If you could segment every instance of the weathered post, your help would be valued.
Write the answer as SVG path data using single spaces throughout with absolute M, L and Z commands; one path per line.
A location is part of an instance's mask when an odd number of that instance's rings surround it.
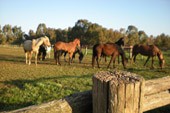
M 115 71 L 111 72 L 100 72 L 94 75 L 93 78 L 93 113 L 142 113 L 142 105 L 144 94 L 144 80 L 142 77 L 132 73 L 123 71 Z

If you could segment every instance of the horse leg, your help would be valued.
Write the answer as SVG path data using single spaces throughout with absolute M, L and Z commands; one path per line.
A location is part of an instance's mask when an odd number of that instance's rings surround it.
M 92 55 L 92 66 L 94 69 L 94 67 L 96 56 Z
M 69 66 L 71 64 L 72 56 L 73 58 L 73 53 L 71 53 L 73 52 L 69 53 Z
M 28 61 L 28 54 L 29 53 L 25 52 L 25 62 L 27 65 Z
M 67 52 L 64 52 L 64 61 L 67 62 L 66 58 Z
M 35 63 L 37 67 L 37 60 L 38 52 L 35 52 Z
M 107 61 L 106 56 L 104 56 L 105 60 L 106 63 Z
M 116 57 L 113 61 L 113 68 L 115 68 L 116 62 Z
M 131 65 L 134 61 L 134 64 L 136 62 L 136 58 L 137 54 L 132 54 Z
M 31 65 L 32 53 L 33 52 L 29 52 L 29 65 Z
M 154 64 L 154 57 L 152 57 L 152 60 L 151 69 L 154 69 L 153 62 Z
M 99 60 L 101 55 L 99 55 L 101 54 L 97 55 L 96 60 L 98 67 L 99 68 L 100 68 L 99 64 Z
M 149 55 L 144 65 L 145 66 L 148 61 L 150 58 L 150 57 Z
M 61 65 L 60 61 L 60 57 L 61 51 L 56 51 L 56 64 L 59 65 L 57 64 Z
M 125 70 L 126 68 L 126 63 L 127 61 L 125 56 L 121 55 L 122 60 L 122 64 L 124 68 Z
M 116 55 L 115 54 L 111 56 L 111 59 L 107 67 L 108 69 L 110 67 L 110 63 L 114 61 L 115 61 Z

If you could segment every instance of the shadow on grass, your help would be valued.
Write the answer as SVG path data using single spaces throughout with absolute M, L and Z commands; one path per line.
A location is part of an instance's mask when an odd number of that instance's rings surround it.
M 6 61 L 19 62 L 25 62 L 25 58 L 23 57 L 16 56 L 10 55 L 0 55 L 0 61 Z
M 71 76 L 72 75 L 68 76 L 64 75 L 63 76 L 51 77 L 47 77 L 31 80 L 14 80 L 1 82 L 7 86 L 7 88 L 4 88 L 0 90 L 0 111 L 7 111 L 16 109 L 32 105 L 39 104 L 43 102 L 50 101 L 50 100 L 62 98 L 71 94 L 76 93 L 86 89 L 86 88 L 83 87 L 92 87 L 92 84 L 88 82 L 83 82 L 83 80 L 91 78 L 91 75 Z M 33 96 L 31 97 L 26 97 L 28 96 Z M 57 94 L 57 93 L 61 93 L 62 94 Z M 80 87 L 82 87 L 81 88 L 77 88 Z M 9 99 L 12 98 L 14 99 Z

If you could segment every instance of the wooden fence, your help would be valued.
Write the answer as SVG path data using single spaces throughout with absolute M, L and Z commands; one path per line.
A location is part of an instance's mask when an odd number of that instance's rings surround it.
M 145 81 L 142 77 L 132 73 L 121 71 L 115 71 L 113 72 L 100 72 L 93 76 L 93 113 L 142 113 L 146 111 L 170 104 L 170 77 L 166 77 L 158 79 L 151 80 Z
M 141 76 L 128 72 L 120 71 L 115 71 L 111 72 L 100 72 L 94 75 L 92 79 L 93 81 L 93 86 L 92 91 L 87 91 L 79 93 L 74 94 L 67 97 L 59 100 L 55 100 L 51 102 L 45 103 L 40 105 L 36 105 L 24 108 L 17 110 L 11 111 L 8 113 L 33 113 L 31 112 L 38 113 L 92 113 L 142 113 L 146 111 L 170 104 L 170 77 L 166 77 L 157 79 L 149 80 L 145 81 Z

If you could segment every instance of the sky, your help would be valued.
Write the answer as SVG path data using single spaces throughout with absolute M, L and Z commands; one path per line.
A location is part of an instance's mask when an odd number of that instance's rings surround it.
M 162 34 L 160 33 L 165 33 L 166 35 L 170 35 L 170 0 L 0 0 L 0 21 L 1 29 L 4 25 L 9 24 L 13 26 L 20 26 L 26 34 L 31 29 L 35 31 L 40 23 L 45 23 L 47 27 L 54 28 L 59 29 L 57 28 L 66 29 L 69 27 L 73 27 L 79 19 L 87 19 L 89 22 L 96 23 L 108 29 L 118 30 L 121 28 L 127 29 L 129 25 L 135 25 L 139 30 L 143 30 L 149 36 L 151 35 L 156 36 Z

